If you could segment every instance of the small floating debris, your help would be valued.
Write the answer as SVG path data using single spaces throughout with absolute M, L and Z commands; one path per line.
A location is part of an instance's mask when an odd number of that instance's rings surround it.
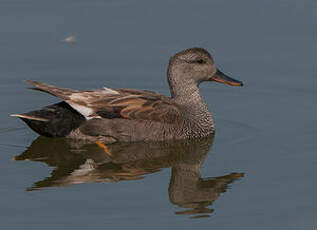
M 67 37 L 60 42 L 62 42 L 70 44 L 73 44 L 77 42 L 77 40 L 75 36 L 70 36 L 68 37 Z
M 8 132 L 19 130 L 21 130 L 25 128 L 23 127 L 7 127 L 5 128 L 0 128 L 0 134 L 2 134 Z

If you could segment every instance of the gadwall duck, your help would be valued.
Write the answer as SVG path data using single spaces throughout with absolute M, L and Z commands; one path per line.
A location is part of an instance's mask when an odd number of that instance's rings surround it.
M 154 141 L 172 140 L 204 137 L 214 133 L 214 124 L 212 116 L 202 98 L 198 87 L 201 82 L 208 81 L 218 82 L 234 86 L 243 86 L 242 82 L 228 77 L 217 69 L 211 55 L 203 48 L 192 48 L 181 51 L 170 58 L 167 73 L 167 78 L 171 93 L 171 98 L 152 91 L 129 89 L 116 89 L 106 88 L 95 90 L 83 91 L 61 88 L 39 82 L 31 81 L 25 81 L 34 87 L 33 89 L 45 92 L 62 99 L 63 102 L 48 106 L 43 109 L 22 114 L 12 114 L 11 116 L 19 117 L 36 132 L 44 136 L 77 138 L 92 141 L 99 141 L 103 143 L 142 141 Z

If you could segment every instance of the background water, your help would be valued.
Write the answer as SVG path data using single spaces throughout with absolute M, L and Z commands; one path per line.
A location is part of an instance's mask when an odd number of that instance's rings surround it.
M 81 229 L 106 227 L 111 229 L 136 228 L 169 229 L 317 229 L 317 208 L 315 171 L 317 165 L 316 118 L 317 108 L 316 104 L 317 2 L 312 0 L 224 1 L 216 0 L 212 1 L 200 0 L 195 1 L 93 0 L 44 1 L 0 0 L 0 147 L 1 151 L 0 158 L 0 220 L 3 229 L 41 229 L 72 228 Z M 213 147 L 201 169 L 202 177 L 214 177 L 226 175 L 234 172 L 245 173 L 244 177 L 237 181 L 209 207 L 215 210 L 208 218 L 191 219 L 189 215 L 175 215 L 181 208 L 169 202 L 168 189 L 170 169 L 147 175 L 143 180 L 108 183 L 92 183 L 45 189 L 38 191 L 24 191 L 33 184 L 49 176 L 54 168 L 35 161 L 17 161 L 10 160 L 26 150 L 37 136 L 19 120 L 9 117 L 9 113 L 20 113 L 44 106 L 59 100 L 48 95 L 25 90 L 24 79 L 38 80 L 60 86 L 81 89 L 99 88 L 103 86 L 148 89 L 158 91 L 165 94 L 169 93 L 165 75 L 168 59 L 172 54 L 182 49 L 196 46 L 203 47 L 212 52 L 218 66 L 225 73 L 246 83 L 244 88 L 205 83 L 201 85 L 201 92 L 214 115 L 217 131 Z M 79 39 L 75 45 L 64 44 L 59 41 L 73 34 Z

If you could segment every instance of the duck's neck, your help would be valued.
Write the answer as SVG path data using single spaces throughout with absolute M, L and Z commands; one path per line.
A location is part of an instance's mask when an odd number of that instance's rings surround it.
M 172 99 L 179 105 L 183 107 L 184 113 L 183 115 L 184 119 L 184 129 L 185 135 L 192 137 L 202 137 L 210 134 L 214 132 L 214 124 L 212 116 L 199 92 L 198 84 L 192 80 L 183 81 L 178 83 L 169 81 L 170 85 L 171 95 Z

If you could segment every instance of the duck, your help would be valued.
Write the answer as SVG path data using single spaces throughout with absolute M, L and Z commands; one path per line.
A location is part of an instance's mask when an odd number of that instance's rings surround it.
M 233 86 L 243 86 L 242 81 L 231 78 L 219 70 L 216 66 L 213 58 L 209 52 L 202 48 L 189 48 L 174 54 L 169 60 L 167 71 L 167 79 L 171 95 L 170 97 L 153 91 L 122 88 L 118 89 L 105 87 L 101 89 L 84 91 L 57 87 L 48 84 L 35 81 L 25 80 L 31 87 L 30 89 L 41 91 L 52 95 L 62 100 L 61 102 L 47 106 L 41 109 L 21 114 L 11 114 L 11 116 L 20 118 L 34 131 L 43 136 L 52 137 L 62 137 L 78 139 L 102 143 L 149 141 L 160 141 L 202 138 L 215 133 L 214 120 L 199 91 L 199 85 L 203 82 L 216 82 Z

